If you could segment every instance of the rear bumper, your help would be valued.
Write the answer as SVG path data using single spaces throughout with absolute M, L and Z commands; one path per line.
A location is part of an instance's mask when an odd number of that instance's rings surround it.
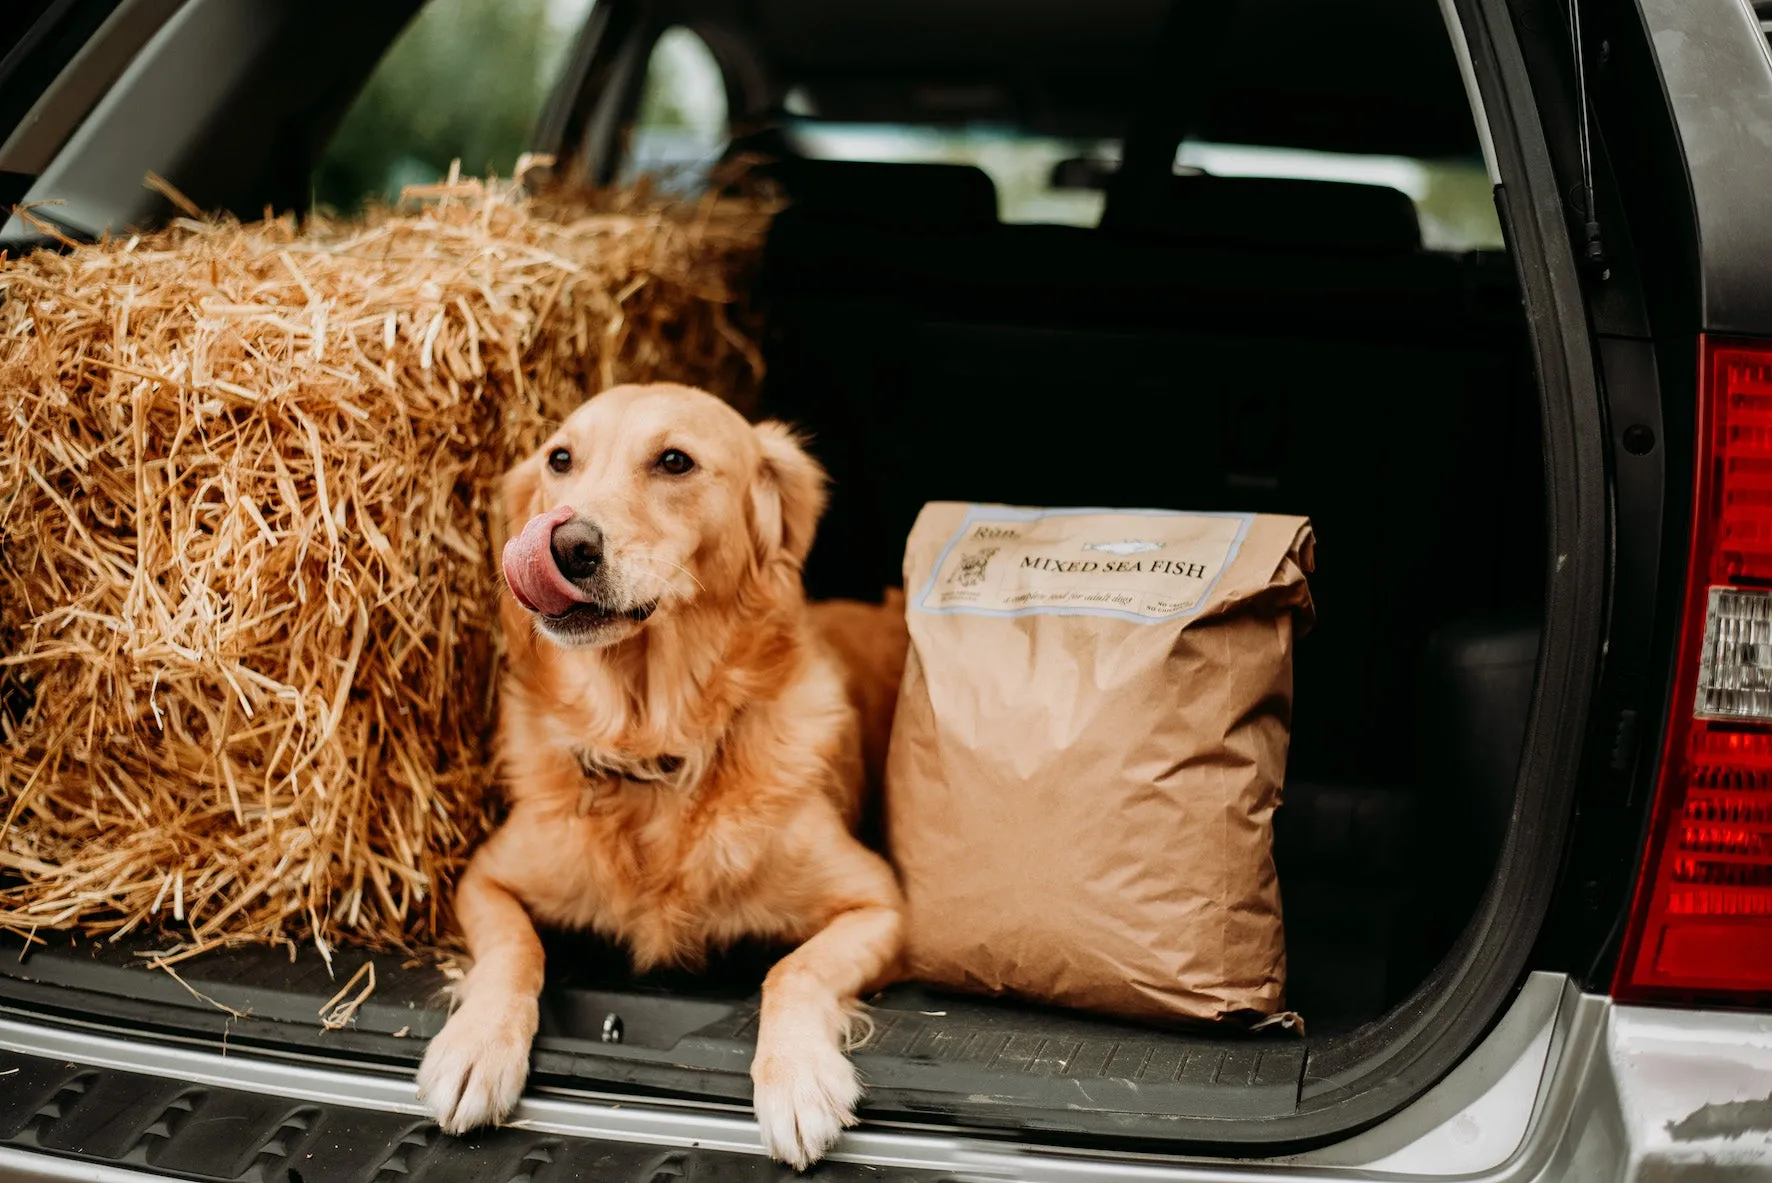
M 1417 1103 L 1375 1128 L 1329 1148 L 1283 1159 L 1206 1161 L 1091 1155 L 954 1132 L 877 1127 L 854 1132 L 819 1179 L 1024 1180 L 1033 1183 L 1290 1180 L 1407 1179 L 1642 1181 L 1689 1178 L 1772 1179 L 1772 1016 L 1615 1007 L 1604 997 L 1580 994 L 1558 976 L 1538 973 L 1471 1057 Z M 755 1125 L 742 1110 L 591 1096 L 527 1098 L 513 1127 L 476 1139 L 443 1139 L 423 1117 L 404 1074 L 336 1069 L 145 1043 L 14 1020 L 0 1022 L 0 1181 L 171 1178 L 230 1180 L 455 1179 L 541 1183 L 548 1179 L 771 1179 L 779 1176 L 761 1157 Z
M 1581 1148 L 1594 1151 L 1574 1158 L 1576 1164 L 1616 1165 L 1617 1178 L 1635 1180 L 1713 1179 L 1772 1179 L 1772 1015 L 1609 1007 L 1603 1042 L 1582 1076 Z

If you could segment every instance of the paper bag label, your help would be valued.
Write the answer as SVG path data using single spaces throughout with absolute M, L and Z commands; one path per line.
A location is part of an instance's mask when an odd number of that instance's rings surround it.
M 994 506 L 971 506 L 959 530 L 941 552 L 932 575 L 914 605 L 925 612 L 1012 616 L 1034 614 L 1111 616 L 1146 622 L 1193 614 L 1204 604 L 1223 572 L 1235 556 L 1254 515 L 1087 509 L 1022 509 Z

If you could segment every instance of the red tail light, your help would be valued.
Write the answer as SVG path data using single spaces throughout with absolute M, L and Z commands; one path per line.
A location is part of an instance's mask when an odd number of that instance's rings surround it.
M 1751 1004 L 1772 1002 L 1772 344 L 1702 340 L 1693 528 L 1681 634 L 1666 740 L 1645 855 L 1614 986 L 1614 994 L 1627 1000 Z

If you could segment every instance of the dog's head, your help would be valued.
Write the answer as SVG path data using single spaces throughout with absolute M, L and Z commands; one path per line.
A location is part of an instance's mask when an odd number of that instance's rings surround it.
M 517 603 L 535 616 L 541 635 L 562 646 L 604 646 L 634 636 L 652 620 L 700 604 L 730 605 L 741 599 L 747 580 L 791 576 L 795 585 L 825 501 L 825 474 L 785 426 L 771 421 L 752 425 L 718 398 L 685 386 L 652 385 L 616 387 L 587 400 L 538 451 L 518 465 L 504 480 L 504 508 L 510 539 L 502 554 L 506 581 Z

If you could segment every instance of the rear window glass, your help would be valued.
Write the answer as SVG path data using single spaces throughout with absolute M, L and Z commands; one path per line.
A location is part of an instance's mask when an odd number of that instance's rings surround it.
M 373 199 L 395 200 L 403 186 L 435 182 L 458 160 L 466 175 L 511 174 L 519 155 L 527 149 L 542 107 L 592 6 L 592 0 L 429 0 L 384 56 L 347 113 L 318 166 L 312 183 L 316 205 L 346 213 Z
M 691 30 L 679 27 L 666 30 L 655 43 L 649 57 L 639 109 L 629 142 L 621 179 L 630 182 L 642 174 L 652 176 L 665 190 L 692 193 L 703 188 L 710 168 L 718 162 L 727 148 L 729 137 L 727 102 L 721 70 L 707 44 Z
M 1101 218 L 1126 119 L 1163 6 L 1118 4 L 1044 28 L 1018 26 L 981 42 L 963 7 L 910 14 L 862 3 L 822 17 L 819 24 L 759 17 L 755 29 L 728 29 L 771 66 L 778 97 L 766 121 L 789 152 L 814 159 L 975 165 L 996 185 L 1000 221 L 1094 227 Z M 1425 248 L 1452 251 L 1501 248 L 1501 230 L 1456 63 L 1437 11 L 1357 4 L 1338 15 L 1269 4 L 1248 15 L 1226 40 L 1203 117 L 1204 131 L 1220 137 L 1185 141 L 1175 158 L 1176 172 L 1348 182 L 1392 186 L 1414 201 Z M 725 150 L 735 129 L 729 125 L 727 88 L 714 53 L 687 29 L 671 29 L 655 44 L 648 65 L 641 104 L 621 175 L 651 174 L 666 188 L 693 192 Z M 1259 144 L 1225 140 L 1226 134 L 1261 136 Z
M 961 129 L 890 125 L 845 125 L 803 120 L 787 124 L 791 144 L 801 153 L 812 158 L 884 162 L 957 163 L 975 165 L 990 175 L 997 188 L 1000 220 L 1009 223 L 1042 223 L 1094 227 L 1100 220 L 1106 192 L 1098 186 L 1117 163 L 1120 143 L 1112 139 L 1065 139 L 988 126 Z M 1177 151 L 1177 171 L 1199 170 L 1219 176 L 1293 178 L 1384 185 L 1400 190 L 1415 202 L 1425 248 L 1441 250 L 1501 249 L 1503 238 L 1485 166 L 1481 160 L 1439 160 L 1189 141 Z M 1093 173 L 1095 184 L 1078 185 Z

